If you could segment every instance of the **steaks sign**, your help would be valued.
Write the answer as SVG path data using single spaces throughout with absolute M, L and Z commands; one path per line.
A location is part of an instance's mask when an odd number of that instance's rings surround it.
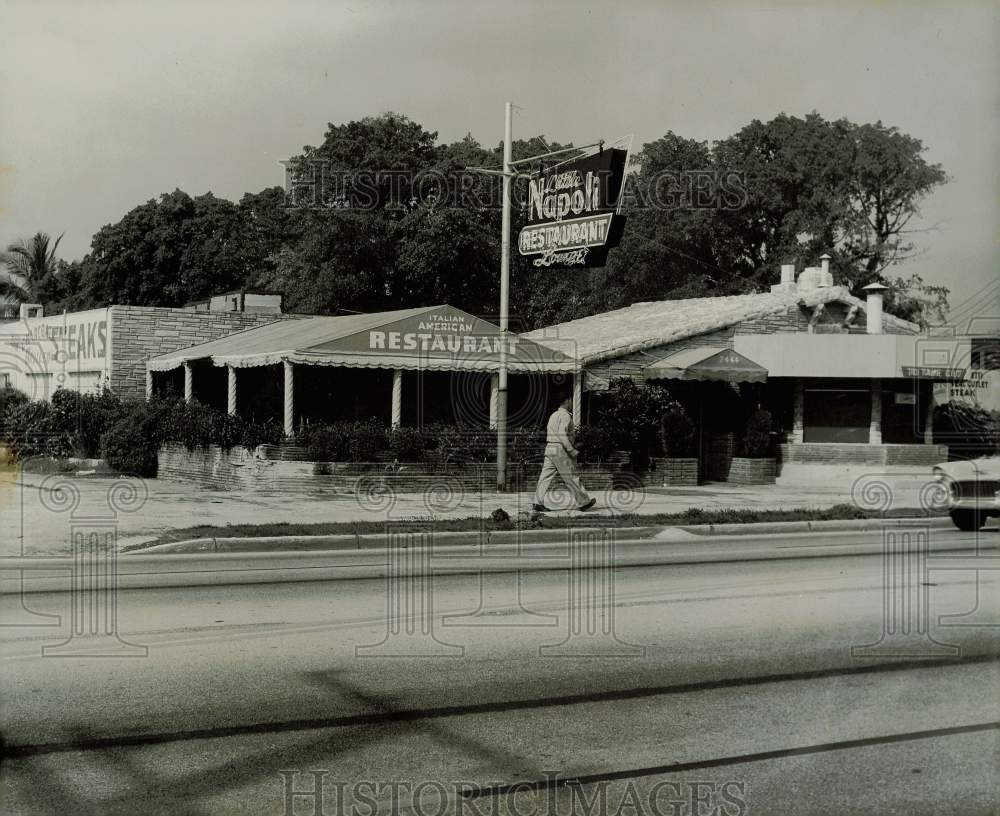
M 609 250 L 617 245 L 621 239 L 624 217 L 617 212 L 624 181 L 627 151 L 620 149 L 604 149 L 598 153 L 562 163 L 529 180 L 527 225 L 519 232 L 518 246 L 521 256 L 534 256 L 533 264 L 537 267 L 596 267 L 605 265 Z

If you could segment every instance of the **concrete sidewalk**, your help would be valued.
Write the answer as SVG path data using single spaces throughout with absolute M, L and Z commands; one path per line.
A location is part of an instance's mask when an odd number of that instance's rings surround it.
M 531 493 L 455 493 L 429 488 L 426 493 L 363 496 L 341 495 L 312 496 L 252 494 L 201 489 L 197 486 L 157 479 L 131 480 L 139 494 L 133 497 L 115 487 L 120 480 L 110 478 L 8 473 L 0 473 L 0 555 L 64 554 L 68 552 L 71 519 L 116 519 L 120 546 L 152 539 L 169 530 L 200 525 L 374 521 L 404 521 L 485 517 L 501 506 L 513 517 L 531 509 Z M 705 510 L 740 509 L 825 509 L 842 502 L 871 510 L 921 508 L 921 491 L 931 484 L 930 474 L 923 470 L 888 476 L 874 473 L 851 484 L 834 486 L 822 485 L 744 487 L 721 483 L 685 488 L 650 488 L 634 491 L 612 491 L 596 495 L 598 506 L 587 516 L 676 513 L 695 507 Z M 560 507 L 555 493 L 548 505 Z M 575 510 L 565 510 L 558 515 L 579 515 Z M 62 492 L 52 490 L 60 484 L 67 487 Z

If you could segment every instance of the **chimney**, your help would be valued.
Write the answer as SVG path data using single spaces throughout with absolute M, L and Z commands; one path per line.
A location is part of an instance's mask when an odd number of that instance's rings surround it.
M 795 263 L 789 263 L 787 264 L 782 264 L 780 269 L 781 273 L 780 283 L 771 286 L 769 290 L 773 293 L 782 293 L 793 294 L 797 291 L 797 287 L 795 277 Z
M 825 253 L 820 257 L 821 263 L 821 269 L 822 277 L 819 285 L 829 287 L 833 285 L 833 278 L 830 269 L 830 264 L 831 256 Z
M 866 306 L 866 330 L 868 334 L 883 334 L 882 320 L 883 306 L 883 293 L 889 288 L 879 283 L 872 283 L 862 289 L 867 293 Z
M 39 304 L 21 303 L 19 309 L 19 319 L 24 320 L 24 319 L 42 317 L 43 315 L 43 306 Z
M 821 270 L 819 267 L 806 267 L 798 277 L 798 291 L 804 292 L 813 290 L 820 286 Z

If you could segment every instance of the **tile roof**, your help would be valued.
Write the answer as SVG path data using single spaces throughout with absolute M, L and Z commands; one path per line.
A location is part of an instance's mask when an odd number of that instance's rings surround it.
M 744 321 L 781 313 L 799 304 L 807 308 L 838 301 L 865 310 L 865 302 L 853 296 L 845 287 L 834 286 L 793 293 L 760 293 L 732 296 L 642 302 L 620 309 L 562 323 L 529 332 L 522 336 L 541 342 L 555 338 L 574 343 L 580 364 L 588 364 L 671 343 L 685 338 L 710 332 Z M 920 329 L 917 325 L 884 313 L 885 322 L 915 334 Z

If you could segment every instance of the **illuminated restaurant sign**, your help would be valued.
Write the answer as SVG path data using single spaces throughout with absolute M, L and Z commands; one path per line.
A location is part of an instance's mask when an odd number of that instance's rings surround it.
M 603 266 L 606 262 L 608 251 L 620 242 L 624 217 L 617 213 L 624 181 L 627 151 L 620 149 L 604 149 L 598 153 L 562 163 L 529 180 L 527 224 L 520 232 L 518 242 L 520 254 L 534 257 L 533 264 L 538 267 L 588 267 Z

